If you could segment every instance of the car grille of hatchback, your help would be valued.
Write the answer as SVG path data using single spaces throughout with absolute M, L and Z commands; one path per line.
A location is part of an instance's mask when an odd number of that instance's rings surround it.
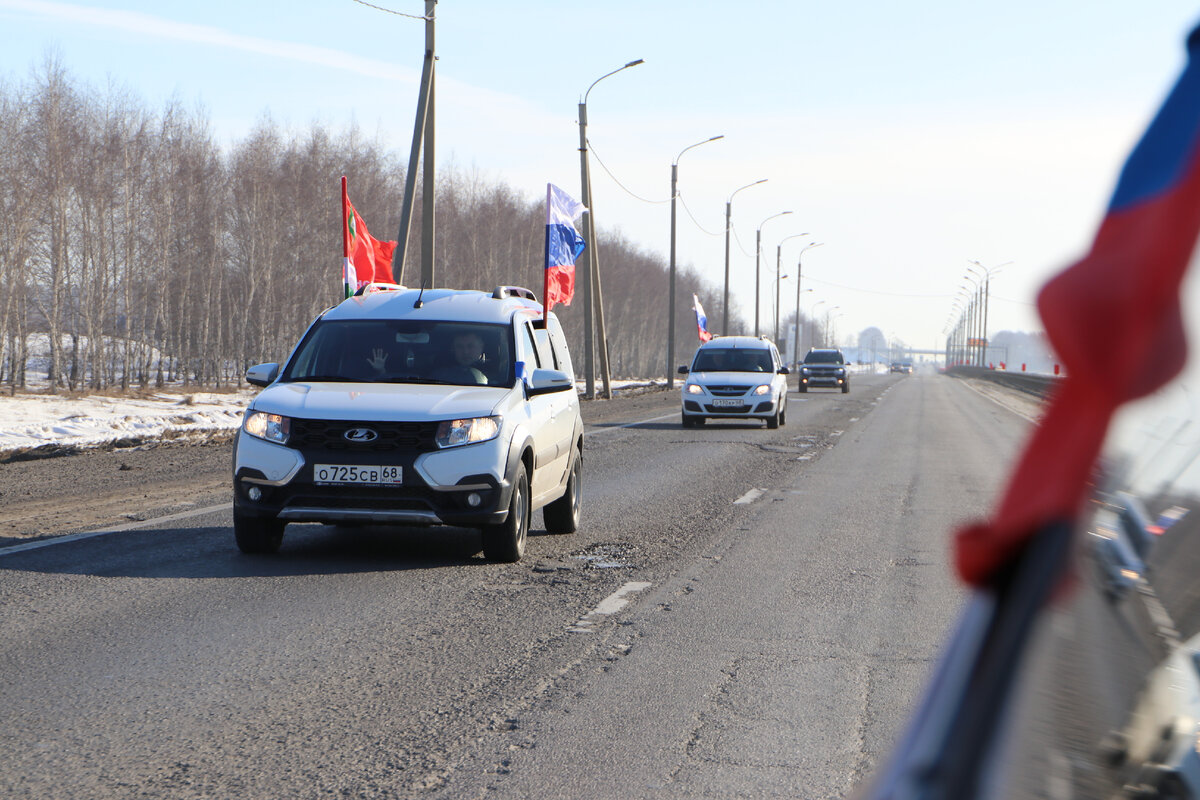
M 292 418 L 291 423 L 291 434 L 288 445 L 300 449 L 313 448 L 331 450 L 384 452 L 398 450 L 432 451 L 436 449 L 435 438 L 439 421 L 405 422 L 370 422 L 359 420 L 317 420 Z M 350 441 L 345 438 L 345 432 L 355 428 L 366 428 L 375 432 L 378 437 L 368 442 Z
M 751 387 L 742 385 L 710 385 L 706 387 L 712 395 L 718 397 L 727 397 L 744 395 Z

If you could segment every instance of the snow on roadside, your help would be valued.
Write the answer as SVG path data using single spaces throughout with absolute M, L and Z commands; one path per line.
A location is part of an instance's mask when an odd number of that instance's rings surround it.
M 76 398 L 29 394 L 12 396 L 0 395 L 0 460 L 22 454 L 137 444 L 155 440 L 204 435 L 235 430 L 240 424 L 243 410 L 255 393 L 247 391 L 231 394 L 162 392 L 146 398 L 127 398 L 96 396 Z

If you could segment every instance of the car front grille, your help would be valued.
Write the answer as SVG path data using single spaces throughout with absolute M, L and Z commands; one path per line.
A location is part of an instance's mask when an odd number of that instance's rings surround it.
M 317 420 L 292 418 L 291 423 L 291 434 L 288 445 L 298 449 L 317 449 L 354 452 L 380 452 L 402 450 L 425 452 L 437 449 L 434 441 L 439 423 L 435 421 L 409 422 L 380 422 L 357 420 Z M 345 432 L 357 428 L 371 429 L 377 436 L 369 442 L 350 441 L 345 438 Z
M 706 387 L 712 395 L 718 397 L 727 397 L 744 395 L 751 387 L 743 385 L 710 385 Z

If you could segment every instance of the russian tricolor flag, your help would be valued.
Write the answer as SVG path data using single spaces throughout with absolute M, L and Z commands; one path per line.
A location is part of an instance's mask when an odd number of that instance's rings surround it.
M 544 305 L 547 312 L 557 303 L 570 304 L 573 297 L 576 259 L 585 248 L 585 242 L 574 224 L 587 209 L 583 204 L 576 201 L 565 192 L 552 184 L 547 184 L 547 202 L 544 293 Z
M 1029 538 L 1052 522 L 1074 519 L 1086 499 L 1095 464 L 1113 414 L 1122 403 L 1150 394 L 1180 372 L 1187 358 L 1179 291 L 1200 232 L 1200 27 L 1187 38 L 1188 64 L 1127 161 L 1088 255 L 1050 280 L 1039 294 L 1038 307 L 1049 338 L 1067 371 L 1010 480 L 994 519 L 959 531 L 955 558 L 961 576 L 971 584 L 983 585 L 1021 551 Z
M 707 318 L 704 310 L 696 294 L 693 294 L 694 308 L 698 330 L 698 335 L 701 342 L 709 342 L 713 337 L 707 328 Z

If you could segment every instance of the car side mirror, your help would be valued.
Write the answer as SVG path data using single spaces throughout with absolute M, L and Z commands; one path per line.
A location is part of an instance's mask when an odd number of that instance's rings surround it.
M 544 369 L 535 369 L 531 377 L 528 390 L 528 395 L 533 396 L 570 390 L 574 388 L 570 378 L 566 373 L 558 370 Z
M 250 367 L 245 374 L 245 380 L 252 385 L 261 387 L 265 387 L 275 381 L 279 373 L 279 364 L 274 362 L 260 364 Z
M 790 369 L 786 366 L 781 366 L 778 370 L 778 374 L 786 375 L 790 374 Z
M 689 374 L 689 370 L 688 366 L 684 365 L 680 365 L 677 369 L 677 373 L 683 375 Z

